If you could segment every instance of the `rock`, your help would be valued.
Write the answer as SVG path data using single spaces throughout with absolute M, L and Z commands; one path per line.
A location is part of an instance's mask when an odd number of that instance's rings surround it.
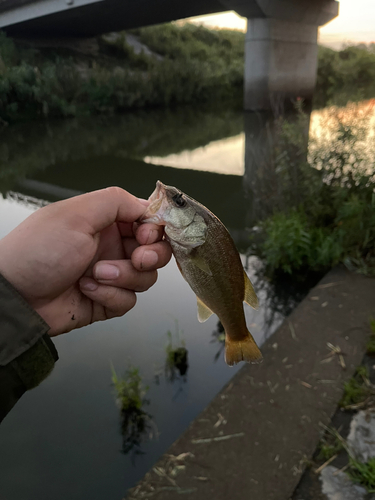
M 354 484 L 344 472 L 339 472 L 337 468 L 333 466 L 326 466 L 320 474 L 320 479 L 322 483 L 322 490 L 329 500 L 364 500 L 367 492 L 365 488 Z
M 368 462 L 371 458 L 375 457 L 375 409 L 370 410 L 361 411 L 356 414 L 351 421 L 350 432 L 347 439 L 347 442 L 352 454 L 360 461 L 364 463 Z

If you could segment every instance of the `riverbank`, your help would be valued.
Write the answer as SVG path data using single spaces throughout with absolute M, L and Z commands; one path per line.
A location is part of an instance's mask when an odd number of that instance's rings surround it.
M 132 500 L 151 497 L 175 500 L 178 492 L 196 500 L 205 499 L 209 496 L 219 499 L 230 498 L 241 500 L 251 497 L 261 500 L 289 500 L 308 462 L 314 452 L 322 433 L 321 423 L 328 425 L 342 394 L 344 382 L 348 381 L 361 361 L 370 332 L 369 319 L 374 313 L 375 280 L 337 268 L 328 273 L 284 322 L 275 334 L 262 347 L 264 362 L 260 365 L 247 365 L 242 368 L 163 456 L 139 484 L 129 492 L 127 498 Z M 328 343 L 341 349 L 345 354 L 345 368 L 337 355 L 333 356 L 331 362 L 323 362 L 331 352 Z
M 4 33 L 0 32 L 0 123 L 12 123 L 17 121 L 47 117 L 66 117 L 121 112 L 142 108 L 163 107 L 230 101 L 234 107 L 242 108 L 243 94 L 244 50 L 245 33 L 227 29 L 215 30 L 187 23 L 183 25 L 169 23 L 82 40 L 50 40 L 16 41 L 6 37 Z M 356 101 L 375 97 L 375 54 L 369 49 L 358 47 L 348 47 L 339 52 L 320 46 L 318 56 L 318 68 L 315 107 L 323 107 L 329 105 L 344 105 L 351 100 Z
M 375 401 L 374 396 L 375 368 L 372 347 L 372 340 L 374 336 L 375 322 L 372 326 L 372 336 L 367 346 L 366 353 L 361 363 L 357 368 L 355 374 L 344 387 L 344 394 L 328 427 L 322 427 L 323 436 L 294 493 L 291 500 L 374 500 L 374 489 L 375 483 L 374 464 L 375 448 L 374 433 Z
M 230 100 L 238 101 L 238 108 L 242 105 L 244 34 L 236 31 L 226 30 L 216 31 L 188 24 L 181 27 L 170 24 L 138 30 L 134 33 L 116 33 L 85 41 L 73 40 L 16 42 L 0 34 L 0 118 L 6 122 L 50 116 L 63 117 L 92 114 L 121 112 L 132 109 L 156 107 L 170 107 L 178 105 Z

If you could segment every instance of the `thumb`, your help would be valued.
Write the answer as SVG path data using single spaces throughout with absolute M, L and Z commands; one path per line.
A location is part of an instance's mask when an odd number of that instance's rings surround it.
M 115 222 L 135 222 L 144 212 L 148 204 L 147 200 L 141 200 L 119 187 L 111 187 L 93 192 L 71 198 L 60 203 L 65 205 L 65 210 L 69 210 L 76 215 L 76 221 L 83 220 L 88 224 L 89 228 L 88 232 L 94 234 L 101 231 Z

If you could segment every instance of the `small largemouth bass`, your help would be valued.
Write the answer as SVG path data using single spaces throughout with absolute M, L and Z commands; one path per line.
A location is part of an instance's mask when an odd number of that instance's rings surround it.
M 158 181 L 155 190 L 149 198 L 150 204 L 140 222 L 150 222 L 165 226 L 166 238 L 170 243 L 178 266 L 183 276 L 197 296 L 198 312 L 198 320 L 203 323 L 214 313 L 218 316 L 225 330 L 225 362 L 231 366 L 241 361 L 256 362 L 262 360 L 262 355 L 246 325 L 243 307 L 243 300 L 254 308 L 258 307 L 257 296 L 249 279 L 243 268 L 238 251 L 228 231 L 218 218 L 205 207 L 179 190 Z

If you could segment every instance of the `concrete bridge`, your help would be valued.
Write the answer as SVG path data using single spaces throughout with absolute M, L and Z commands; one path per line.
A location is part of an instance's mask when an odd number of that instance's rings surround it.
M 311 100 L 315 86 L 317 63 L 317 29 L 338 15 L 338 2 L 334 0 L 178 0 L 0 0 L 0 28 L 7 32 L 10 36 L 24 38 L 91 37 L 99 34 L 207 14 L 217 13 L 231 10 L 248 19 L 248 26 L 245 45 L 245 93 L 244 105 L 246 110 L 267 109 L 278 106 L 285 101 L 299 97 Z

